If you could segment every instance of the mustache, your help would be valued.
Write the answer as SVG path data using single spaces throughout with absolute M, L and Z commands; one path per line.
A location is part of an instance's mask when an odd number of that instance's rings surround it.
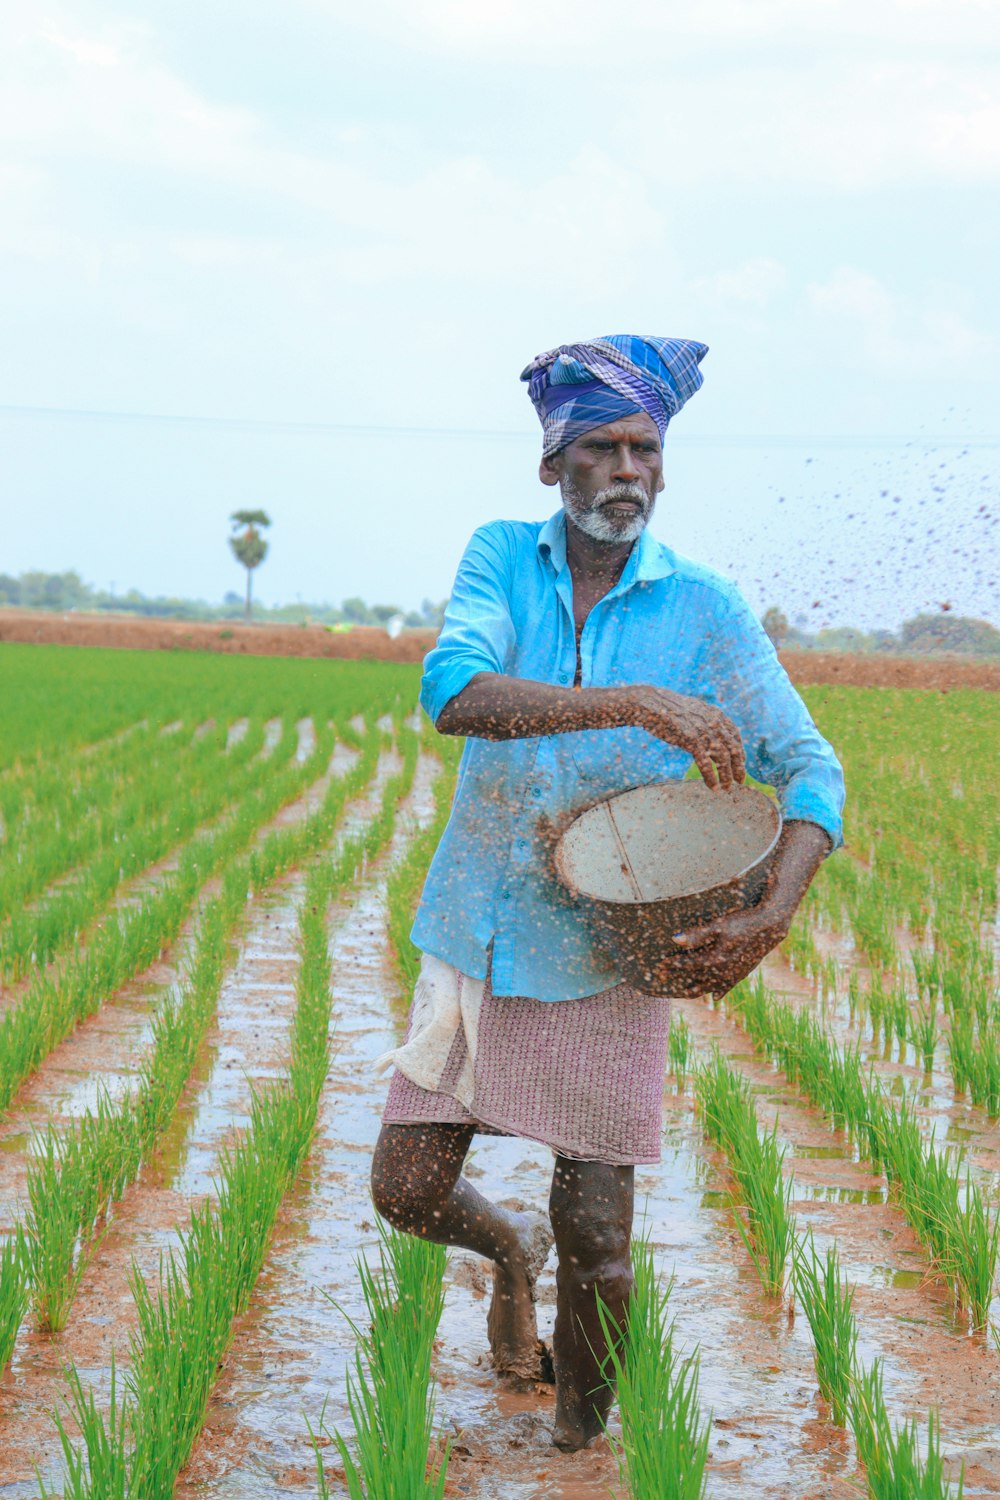
M 598 492 L 594 497 L 594 502 L 595 507 L 619 501 L 628 501 L 638 504 L 644 509 L 650 506 L 650 497 L 638 482 L 628 483 L 623 482 L 608 487 Z

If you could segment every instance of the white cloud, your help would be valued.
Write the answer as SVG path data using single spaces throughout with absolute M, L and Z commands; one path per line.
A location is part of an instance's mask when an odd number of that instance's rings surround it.
M 52 23 L 20 40 L 18 64 L 0 84 L 0 141 L 44 164 L 55 201 L 68 164 L 83 156 L 107 169 L 140 166 L 145 172 L 178 175 L 242 193 L 274 222 L 299 209 L 307 211 L 310 227 L 303 236 L 295 224 L 286 235 L 168 234 L 167 252 L 202 267 L 275 262 L 279 241 L 287 240 L 286 263 L 311 269 L 317 280 L 333 275 L 362 286 L 432 276 L 518 284 L 535 279 L 557 245 L 561 276 L 584 289 L 613 274 L 626 286 L 638 260 L 662 241 L 662 218 L 640 173 L 622 171 L 604 151 L 582 145 L 570 155 L 554 157 L 551 173 L 529 186 L 513 171 L 481 155 L 420 155 L 409 141 L 412 171 L 399 172 L 399 139 L 366 141 L 356 127 L 327 155 L 307 154 L 277 141 L 264 118 L 207 100 L 161 63 L 149 35 L 131 26 L 89 39 Z M 579 205 L 617 195 L 629 204 L 627 233 L 614 215 L 586 215 Z M 22 221 L 20 239 L 28 253 L 52 241 L 51 225 Z M 121 247 L 121 223 L 92 231 L 116 236 Z M 78 258 L 76 236 L 66 236 L 67 255 Z
M 786 267 L 772 258 L 757 257 L 736 268 L 723 270 L 709 276 L 697 278 L 690 284 L 690 293 L 699 301 L 723 311 L 759 311 L 765 308 L 786 285 L 788 279 Z
M 996 352 L 996 340 L 987 332 L 974 328 L 950 307 L 926 301 L 920 304 L 894 295 L 877 278 L 853 266 L 839 267 L 826 282 L 807 287 L 806 298 L 827 338 L 837 346 L 843 359 L 856 364 L 869 363 L 896 376 L 939 374 L 943 376 L 973 370 Z

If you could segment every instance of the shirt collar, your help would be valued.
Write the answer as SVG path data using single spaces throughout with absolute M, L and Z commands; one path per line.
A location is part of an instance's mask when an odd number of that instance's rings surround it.
M 635 582 L 655 580 L 666 577 L 676 571 L 673 555 L 668 547 L 656 540 L 647 528 L 641 533 L 625 567 L 619 586 L 629 587 Z M 545 522 L 539 534 L 536 545 L 540 554 L 549 557 L 558 576 L 567 566 L 566 545 L 566 519 L 564 510 L 560 510 Z

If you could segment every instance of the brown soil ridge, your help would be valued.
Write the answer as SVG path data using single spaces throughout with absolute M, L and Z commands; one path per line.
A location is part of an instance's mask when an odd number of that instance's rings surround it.
M 143 617 L 47 613 L 6 609 L 0 611 L 0 642 L 159 650 L 190 650 L 252 655 L 420 662 L 436 642 L 434 630 L 407 630 L 393 641 L 384 630 L 360 626 L 346 633 L 334 633 L 318 625 L 278 625 L 148 619 Z M 841 683 L 856 686 L 915 688 L 945 692 L 961 688 L 1000 691 L 1000 663 L 951 657 L 929 658 L 791 651 L 779 653 L 793 681 L 801 685 Z
M 851 686 L 913 688 L 943 692 L 959 689 L 976 689 L 1000 692 L 1000 663 L 950 656 L 922 658 L 886 655 L 858 655 L 805 651 L 781 651 L 780 659 L 793 681 L 799 685 L 844 683 Z

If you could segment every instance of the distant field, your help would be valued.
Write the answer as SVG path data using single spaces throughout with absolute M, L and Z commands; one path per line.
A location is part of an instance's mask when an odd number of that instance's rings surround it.
M 393 641 L 384 630 L 362 626 L 345 633 L 334 633 L 319 626 L 221 624 L 121 616 L 115 617 L 44 613 L 0 608 L 0 642 L 252 655 L 420 662 L 437 639 L 432 630 L 406 630 Z M 926 688 L 945 691 L 964 688 L 1000 691 L 1000 662 L 953 656 L 901 657 L 878 654 L 855 655 L 813 651 L 783 651 L 780 656 L 793 681 L 800 684 L 841 683 L 863 686 Z
M 406 931 L 454 786 L 454 745 L 413 720 L 420 670 L 409 664 L 0 645 L 0 1493 L 21 1499 L 44 1492 L 72 1497 L 291 1497 L 349 1493 L 335 1432 L 357 1453 L 346 1380 L 370 1321 L 355 1258 L 379 1264 L 367 1169 L 385 1086 L 371 1064 L 398 1036 L 415 964 Z M 994 693 L 816 685 L 803 692 L 846 765 L 849 787 L 848 848 L 826 862 L 782 950 L 724 1000 L 676 1001 L 662 1166 L 637 1171 L 638 1198 L 657 1271 L 670 1277 L 675 1361 L 699 1348 L 699 1382 L 686 1421 L 708 1423 L 707 1495 L 720 1500 L 949 1492 L 946 1487 L 874 1489 L 879 1462 L 926 1464 L 928 1413 L 938 1412 L 947 1474 L 967 1455 L 967 1494 L 1000 1494 L 1000 1357 L 995 1326 L 1000 1170 L 1000 1020 L 995 971 L 998 699 Z M 431 1469 L 451 1439 L 445 1493 L 494 1500 L 644 1495 L 636 1461 L 623 1479 L 607 1449 L 565 1456 L 546 1446 L 552 1388 L 503 1393 L 485 1363 L 485 1267 L 471 1256 L 450 1255 L 439 1328 L 434 1300 L 441 1265 L 421 1262 L 422 1337 L 435 1385 Z M 475 1185 L 499 1198 L 544 1204 L 552 1156 L 529 1142 L 482 1138 L 474 1152 Z M 838 1410 L 815 1266 L 828 1267 L 827 1301 L 840 1299 L 844 1411 Z M 395 1430 L 389 1458 L 427 1459 L 428 1438 Z M 404 1348 L 399 1300 L 389 1296 L 379 1336 Z M 540 1282 L 540 1319 L 547 1336 L 555 1298 L 551 1266 Z M 658 1415 L 650 1396 L 635 1440 L 655 1445 Z M 321 1484 L 305 1418 L 320 1436 Z M 422 1379 L 415 1355 L 398 1379 Z

